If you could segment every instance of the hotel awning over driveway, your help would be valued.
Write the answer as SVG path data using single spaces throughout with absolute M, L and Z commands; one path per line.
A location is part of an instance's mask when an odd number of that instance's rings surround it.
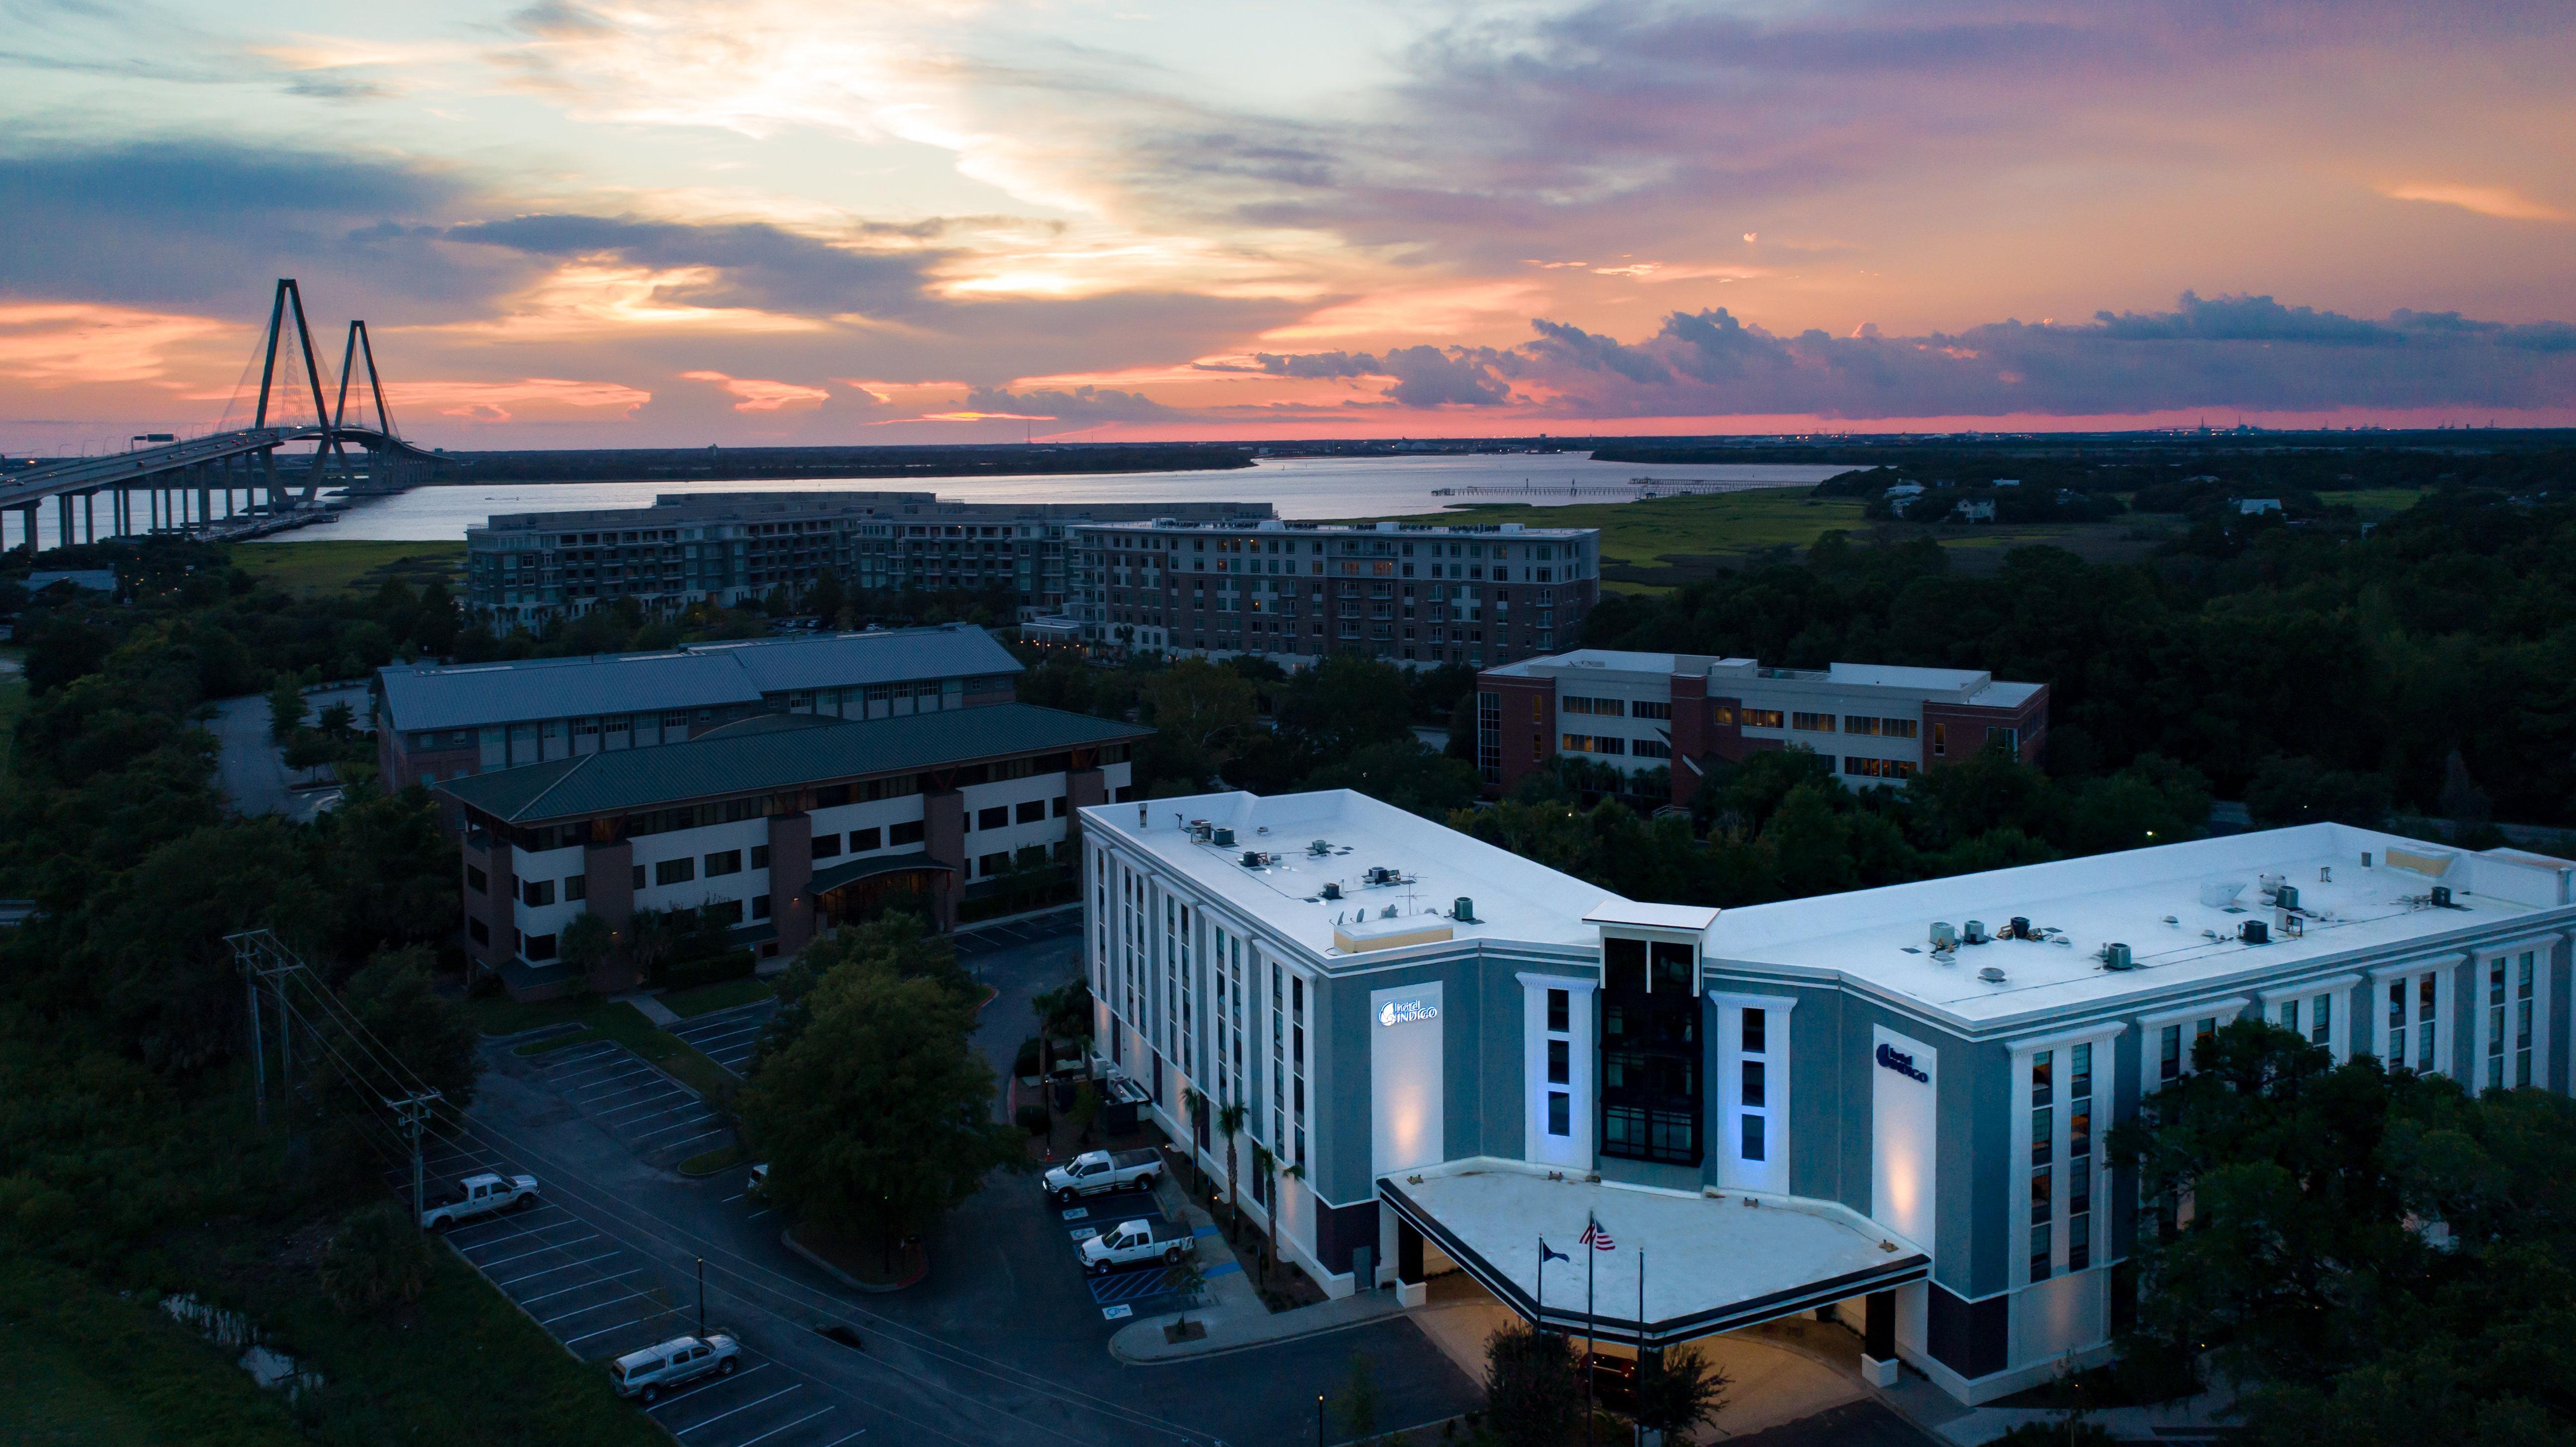
M 1644 1256 L 1644 1336 L 1648 1346 L 1672 1343 L 1752 1325 L 1927 1278 L 1929 1258 L 1866 1218 L 1832 1202 L 1731 1192 L 1715 1197 L 1583 1180 L 1515 1162 L 1471 1158 L 1378 1181 L 1380 1199 L 1474 1279 L 1524 1318 L 1561 1330 L 1633 1341 L 1639 1333 L 1639 1263 Z M 1588 1219 L 1598 1219 L 1616 1245 L 1589 1263 L 1594 1275 L 1594 1311 L 1585 1314 L 1586 1247 L 1578 1242 Z M 1544 1310 L 1539 1297 L 1539 1238 L 1571 1260 L 1546 1262 Z

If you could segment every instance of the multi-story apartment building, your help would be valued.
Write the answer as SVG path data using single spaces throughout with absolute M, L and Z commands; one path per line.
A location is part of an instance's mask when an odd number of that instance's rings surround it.
M 904 716 L 1012 702 L 1020 663 L 984 630 L 966 623 L 924 628 L 688 645 L 667 651 L 455 665 L 392 665 L 379 670 L 374 684 L 380 775 L 389 788 L 451 780 L 518 765 L 683 742 L 755 714 L 784 713 L 860 719 Z
M 1598 597 L 1599 530 L 1502 525 L 1325 524 L 1276 521 L 1207 523 L 1164 517 L 1149 522 L 1081 525 L 1072 529 L 1077 553 L 1069 587 L 1072 609 L 1096 647 L 1194 656 L 1259 655 L 1291 668 L 1314 663 L 1331 652 L 1349 652 L 1415 666 L 1455 663 L 1484 667 L 1547 652 L 1570 640 Z
M 2137 1300 L 2132 1245 L 2174 1218 L 2114 1165 L 2102 1142 L 2146 1097 L 2193 1070 L 2199 1042 L 2233 1021 L 2263 1020 L 2330 1054 L 2450 1077 L 2469 1089 L 2569 1090 L 2569 939 L 2576 926 L 2576 864 L 2508 849 L 2472 852 L 2339 825 L 2311 825 L 1729 910 L 1630 901 L 1361 795 L 1339 791 L 1291 796 L 1205 795 L 1083 811 L 1085 950 L 1103 1053 L 1152 1097 L 1151 1113 L 1216 1181 L 1235 1170 L 1247 1212 L 1332 1295 L 1391 1287 L 1407 1308 L 1424 1303 L 1428 1275 L 1449 1272 L 1526 1321 L 1661 1348 L 1820 1309 L 1860 1330 L 1866 1376 L 1894 1386 L 1901 1361 L 1962 1402 L 1986 1403 L 2104 1359 Z M 1232 1151 L 1210 1117 L 1227 1104 L 1245 1111 Z M 1537 1240 L 1594 1260 L 1546 1272 Z M 1595 1220 L 1616 1250 L 1574 1247 Z
M 1056 504 L 943 502 L 928 492 L 666 494 L 650 508 L 499 515 L 468 531 L 466 608 L 502 629 L 533 627 L 624 597 L 652 615 L 675 612 L 702 601 L 728 606 L 759 601 L 778 587 L 798 595 L 829 574 L 866 589 L 1011 591 L 1027 613 L 1059 613 L 1066 602 L 1066 527 L 1076 520 L 1176 516 L 1198 520 L 1268 518 L 1270 505 L 1232 502 Z
M 900 891 L 919 895 L 940 927 L 952 926 L 960 894 L 982 880 L 1065 857 L 1079 807 L 1128 798 L 1131 746 L 1150 729 L 1007 701 L 951 714 L 860 718 L 784 713 L 738 720 L 691 740 L 647 750 L 589 752 L 442 782 L 438 788 L 467 821 L 460 851 L 467 955 L 521 998 L 632 986 L 636 971 L 620 952 L 582 979 L 560 958 L 559 935 L 582 912 L 598 913 L 622 938 L 636 909 L 718 909 L 735 923 L 734 941 L 765 956 L 792 955 L 816 934 Z
M 1504 792 L 1559 753 L 1637 773 L 1669 768 L 1671 802 L 1687 805 L 1714 760 L 1739 760 L 1757 751 L 1801 746 L 1827 757 L 1846 786 L 1898 785 L 1926 768 L 1970 757 L 1996 740 L 2024 762 L 2038 761 L 2047 725 L 2048 685 L 2000 681 L 1981 671 L 1835 663 L 1823 670 L 1764 668 L 1753 659 L 1586 649 L 1489 668 L 1479 678 L 1477 760 L 1488 788 Z

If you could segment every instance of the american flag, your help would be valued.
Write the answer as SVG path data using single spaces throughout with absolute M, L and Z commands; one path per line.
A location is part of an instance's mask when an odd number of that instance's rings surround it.
M 1615 1244 L 1609 1232 L 1595 1219 L 1588 1216 L 1586 1228 L 1579 1239 L 1579 1244 L 1587 1245 L 1596 1251 L 1611 1251 L 1615 1249 Z

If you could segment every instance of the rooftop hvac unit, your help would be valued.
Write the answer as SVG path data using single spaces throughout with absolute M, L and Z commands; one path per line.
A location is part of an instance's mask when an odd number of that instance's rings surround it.
M 2114 942 L 2105 946 L 2103 957 L 2106 970 L 2124 971 L 2136 968 L 2130 944 Z
M 2444 885 L 2434 885 L 2431 889 L 2431 902 L 2434 907 L 2448 908 L 2453 907 L 2451 888 Z
M 1326 882 L 1321 889 L 1321 897 L 1325 899 L 1337 900 L 1343 897 L 1340 885 L 1336 882 Z
M 2241 923 L 2240 938 L 2244 944 L 2251 946 L 2261 946 L 2269 943 L 2269 927 L 2265 922 L 2258 920 L 2246 920 Z
M 1959 941 L 1958 931 L 1949 921 L 1933 922 L 1930 928 L 1929 941 L 1935 951 L 1951 951 L 1957 948 Z
M 1259 851 L 1247 851 L 1242 852 L 1241 861 L 1242 865 L 1247 868 L 1260 868 L 1267 862 L 1267 856 Z
M 2009 938 L 2032 939 L 2036 938 L 2026 917 L 2015 916 L 2009 920 L 2007 930 L 2002 937 Z
M 1960 939 L 1965 943 L 1971 945 L 1980 945 L 1987 942 L 1990 938 L 1982 921 L 1971 919 L 1966 921 Z
M 1220 827 L 1213 830 L 1213 843 L 1219 847 L 1232 847 L 1235 843 L 1235 831 L 1230 828 Z
M 1461 923 L 1475 923 L 1476 919 L 1474 914 L 1472 898 L 1461 896 L 1454 899 L 1453 912 L 1454 920 Z
M 1332 847 L 1326 839 L 1316 839 L 1311 841 L 1308 847 L 1308 854 L 1319 857 L 1329 855 L 1332 851 Z
M 2299 892 L 2296 886 L 2282 884 L 2275 892 L 2275 902 L 2277 907 L 2285 911 L 2296 911 L 2299 907 Z

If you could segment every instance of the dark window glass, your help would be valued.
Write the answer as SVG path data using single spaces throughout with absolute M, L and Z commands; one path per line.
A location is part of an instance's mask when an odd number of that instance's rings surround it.
M 1748 1008 L 1742 1011 L 1742 1051 L 1747 1054 L 1767 1054 L 1767 1010 Z
M 891 825 L 888 830 L 888 844 L 897 845 L 923 842 L 925 827 L 924 821 L 908 821 Z
M 1570 991 L 1563 989 L 1549 989 L 1547 993 L 1547 1031 L 1566 1034 L 1570 1029 Z
M 488 893 L 488 876 L 484 870 L 469 864 L 466 868 L 466 879 L 470 888 L 479 893 Z
M 867 852 L 883 847 L 884 842 L 882 828 L 871 827 L 852 831 L 849 835 L 849 850 L 854 853 Z
M 836 832 L 817 836 L 812 841 L 812 856 L 817 859 L 836 857 L 843 852 L 843 836 Z
M 981 831 L 1006 827 L 1010 824 L 1010 810 L 1008 806 L 996 806 L 980 809 L 977 814 L 975 827 Z
M 766 869 L 769 865 L 769 846 L 761 845 L 750 848 L 749 867 L 753 869 Z
M 1767 1104 L 1765 1086 L 1765 1064 L 1758 1061 L 1744 1061 L 1741 1068 L 1742 1078 L 1741 1082 L 1742 1104 L 1748 1107 L 1762 1107 Z
M 1549 1040 L 1547 1044 L 1547 1078 L 1550 1083 L 1561 1084 L 1570 1083 L 1570 1042 L 1562 1040 Z
M 1642 940 L 1611 938 L 1603 942 L 1606 991 L 1619 994 L 1640 995 L 1646 993 L 1646 943 Z
M 1741 1116 L 1742 1158 L 1748 1161 L 1765 1161 L 1765 1116 L 1748 1113 Z
M 1016 806 L 1015 822 L 1022 824 L 1043 822 L 1047 816 L 1047 806 L 1044 800 L 1022 802 Z
M 523 952 L 528 960 L 535 961 L 552 959 L 556 953 L 556 936 L 550 934 L 539 936 L 528 936 L 524 938 Z
M 1570 1136 L 1570 1096 L 1568 1092 L 1549 1092 L 1548 1101 L 1548 1134 L 1556 1136 Z
M 711 878 L 742 872 L 742 851 L 738 850 L 709 852 L 704 858 L 705 874 Z
M 666 886 L 688 882 L 695 878 L 696 864 L 692 859 L 684 858 L 657 862 L 654 867 L 656 886 Z

